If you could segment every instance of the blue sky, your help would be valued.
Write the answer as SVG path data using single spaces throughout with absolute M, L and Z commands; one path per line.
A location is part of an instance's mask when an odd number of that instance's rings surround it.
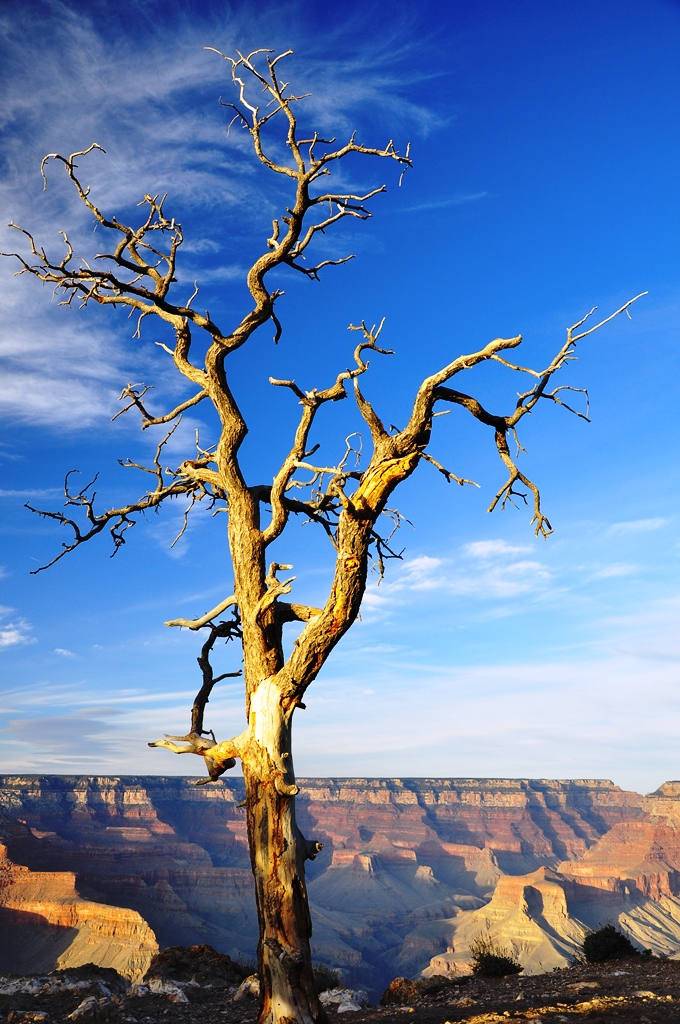
M 356 261 L 325 273 L 319 285 L 281 275 L 283 338 L 275 348 L 268 327 L 233 359 L 232 381 L 252 428 L 243 454 L 251 483 L 270 479 L 293 431 L 296 406 L 267 376 L 294 378 L 305 388 L 327 385 L 350 358 L 349 322 L 387 318 L 383 338 L 397 355 L 373 361 L 365 389 L 386 421 L 400 425 L 421 377 L 494 337 L 524 334 L 522 361 L 541 368 L 562 344 L 566 328 L 596 304 L 603 316 L 646 289 L 633 311 L 585 340 L 560 382 L 590 389 L 591 424 L 547 404 L 523 422 L 521 467 L 538 483 L 555 533 L 545 542 L 533 538 L 527 509 L 484 512 L 504 478 L 490 432 L 458 410 L 438 420 L 431 453 L 481 489 L 451 487 L 427 464 L 398 493 L 398 507 L 415 525 L 402 528 L 403 563 L 391 563 L 382 586 L 370 585 L 362 617 L 327 664 L 296 721 L 296 768 L 299 775 L 607 777 L 628 788 L 648 790 L 680 774 L 680 565 L 677 434 L 680 304 L 679 102 L 680 4 L 665 0 L 526 2 L 265 4 L 187 3 L 6 3 L 0 8 L 2 149 L 0 195 L 3 222 L 13 219 L 55 250 L 64 227 L 85 256 L 100 242 L 56 165 L 44 193 L 38 167 L 43 154 L 103 145 L 80 166 L 97 202 L 123 219 L 145 192 L 169 192 L 167 208 L 185 227 L 178 288 L 199 282 L 203 305 L 227 328 L 248 308 L 243 274 L 287 200 L 284 189 L 254 165 L 244 134 L 225 135 L 228 118 L 217 97 L 230 95 L 225 62 L 202 47 L 295 49 L 287 72 L 307 99 L 303 122 L 342 138 L 356 128 L 366 144 L 411 141 L 414 166 L 399 189 L 394 169 L 376 162 L 348 165 L 340 180 L 353 187 L 389 186 L 373 203 L 374 218 L 328 235 L 322 257 L 357 253 Z M 147 739 L 184 730 L 197 684 L 197 638 L 162 627 L 167 618 L 201 613 L 232 591 L 223 524 L 200 512 L 174 549 L 180 507 L 138 524 L 114 560 L 103 536 L 36 577 L 28 573 L 57 552 L 63 534 L 23 509 L 23 501 L 58 509 L 65 470 L 99 471 L 98 496 L 107 507 L 139 494 L 142 486 L 116 459 L 147 459 L 155 444 L 130 416 L 110 422 L 127 381 L 152 383 L 159 411 L 185 393 L 155 341 L 168 341 L 161 326 L 148 324 L 137 342 L 123 317 L 58 308 L 49 293 L 2 261 L 0 334 L 1 487 L 0 771 L 201 774 L 200 761 L 146 748 Z M 328 543 L 308 526 L 292 528 L 275 557 L 295 564 L 297 600 L 323 603 L 332 560 Z M 471 373 L 464 385 L 497 412 L 511 411 L 519 380 L 496 365 Z M 345 436 L 360 426 L 350 401 L 324 410 L 317 437 L 327 460 L 340 456 Z M 211 700 L 209 723 L 223 739 L 243 728 L 240 682 L 227 680 Z M 196 429 L 209 441 L 215 425 L 200 405 L 176 433 L 169 461 L 191 450 Z M 214 660 L 223 672 L 239 667 L 237 650 L 222 647 Z M 2 228 L 1 249 L 16 249 L 18 235 Z

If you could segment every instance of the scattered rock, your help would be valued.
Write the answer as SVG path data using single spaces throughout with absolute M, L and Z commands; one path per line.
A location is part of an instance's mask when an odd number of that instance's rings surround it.
M 418 995 L 418 984 L 410 979 L 400 977 L 394 979 L 390 983 L 388 987 L 383 993 L 380 999 L 380 1005 L 384 1006 L 393 1005 L 404 1005 L 414 1000 Z
M 123 997 L 129 993 L 131 988 L 130 983 L 113 969 L 103 968 L 93 964 L 86 964 L 81 967 L 55 971 L 47 975 L 39 975 L 0 977 L 0 996 L 29 995 L 36 996 L 40 994 L 50 995 L 68 992 L 86 991 L 94 989 L 102 998 Z
M 87 1021 L 107 1018 L 116 1011 L 117 1007 L 112 1001 L 105 998 L 98 999 L 94 996 L 89 996 L 84 999 L 76 1008 L 72 1013 L 68 1014 L 65 1019 L 75 1021 Z
M 166 948 L 154 956 L 143 980 L 148 984 L 151 979 L 184 983 L 194 982 L 202 986 L 225 987 L 240 986 L 247 974 L 247 969 L 231 959 L 228 955 L 219 952 L 209 945 L 203 944 L 189 947 L 173 946 Z
M 323 991 L 319 997 L 321 1003 L 326 1006 L 334 1006 L 338 1013 L 359 1011 L 369 1003 L 368 996 L 364 990 L 355 990 L 347 988 L 337 988 Z
M 54 971 L 51 976 L 56 979 L 61 978 L 68 984 L 75 982 L 97 983 L 99 987 L 106 990 L 103 994 L 109 994 L 126 995 L 130 988 L 130 981 L 121 975 L 113 968 L 102 967 L 93 963 L 88 963 L 75 967 Z
M 233 997 L 233 1002 L 239 1002 L 247 998 L 259 998 L 260 992 L 260 983 L 257 975 L 253 974 L 243 980 Z
M 183 989 L 183 987 L 172 982 L 166 982 L 159 979 L 151 979 L 147 984 L 143 983 L 131 986 L 130 996 L 134 998 L 143 998 L 150 995 L 154 995 L 166 997 L 171 1001 L 177 1003 L 188 1003 L 189 1001 Z M 188 982 L 187 985 L 194 985 L 194 982 Z
M 37 995 L 44 990 L 44 985 L 49 983 L 49 979 L 37 977 L 0 977 L 0 996 L 13 996 L 17 994 Z M 49 986 L 47 991 L 50 991 Z
M 148 983 L 148 989 L 151 994 L 164 996 L 172 1002 L 179 1003 L 188 1003 L 189 1001 L 181 986 L 172 982 L 164 981 L 157 979 L 151 979 Z M 187 984 L 197 984 L 192 981 Z
M 680 962 L 637 956 L 626 964 L 626 974 L 621 977 L 612 961 L 597 966 L 578 964 L 566 970 L 521 978 L 487 979 L 472 977 L 450 981 L 434 993 L 426 991 L 422 981 L 413 982 L 417 996 L 407 1003 L 362 1008 L 363 994 L 358 990 L 327 987 L 320 998 L 331 1021 L 349 1020 L 352 1024 L 403 1024 L 412 1017 L 421 1024 L 439 1024 L 448 1020 L 456 1024 L 502 1024 L 506 1021 L 521 1024 L 605 1024 L 640 1024 L 644 1014 L 656 1024 L 680 1024 Z M 0 996 L 0 1024 L 195 1024 L 255 1024 L 258 1002 L 244 994 L 244 1001 L 232 1003 L 230 989 L 207 987 L 204 993 L 196 982 L 175 982 L 156 978 L 133 989 L 138 998 L 102 995 L 100 980 L 70 979 L 70 986 L 85 985 L 91 988 L 64 987 L 64 971 L 52 975 L 12 980 L 34 983 L 28 992 Z M 171 998 L 180 991 L 190 999 L 175 1003 Z M 258 979 L 251 977 L 247 989 Z
M 448 977 L 441 975 L 434 975 L 427 978 L 421 978 L 416 981 L 406 978 L 395 978 L 383 993 L 380 1000 L 380 1005 L 384 1006 L 395 1005 L 403 1005 L 418 1000 L 431 998 L 440 996 L 444 992 L 451 992 L 459 986 L 468 983 L 469 976 L 455 977 Z

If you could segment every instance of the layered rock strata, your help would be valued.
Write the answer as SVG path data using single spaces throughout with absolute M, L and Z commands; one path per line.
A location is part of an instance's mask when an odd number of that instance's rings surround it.
M 30 973 L 78 966 L 92 962 L 115 969 L 118 973 L 136 982 L 143 977 L 159 947 L 154 934 L 139 912 L 123 907 L 114 907 L 86 899 L 77 891 L 75 873 L 65 871 L 33 871 L 24 865 L 14 863 L 8 855 L 8 848 L 18 838 L 28 845 L 27 829 L 3 817 L 0 821 L 0 972 Z
M 614 896 L 638 901 L 630 919 L 645 919 L 644 899 L 664 915 L 663 949 L 680 948 L 680 926 L 671 926 L 680 860 L 672 824 L 680 804 L 680 784 L 667 784 L 649 798 L 625 791 L 605 780 L 403 779 L 302 779 L 297 816 L 304 834 L 324 843 L 324 850 L 308 870 L 314 928 L 314 956 L 346 970 L 348 981 L 377 989 L 396 972 L 415 975 L 439 957 L 441 970 L 466 957 L 467 944 L 481 928 L 516 937 L 529 970 L 566 960 L 586 925 L 599 916 L 611 918 Z M 253 958 L 257 934 L 240 778 L 197 789 L 190 778 L 128 777 L 0 776 L 0 808 L 22 827 L 7 844 L 12 861 L 35 872 L 71 872 L 79 899 L 135 911 L 151 928 L 161 946 L 208 943 L 236 958 Z

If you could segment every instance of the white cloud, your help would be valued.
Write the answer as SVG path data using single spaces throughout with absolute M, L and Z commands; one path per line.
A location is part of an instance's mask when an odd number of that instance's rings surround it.
M 482 559 L 490 559 L 498 556 L 519 554 L 528 552 L 532 549 L 525 545 L 521 546 L 511 545 L 502 540 L 488 540 L 473 542 L 464 545 L 463 550 L 466 554 L 472 557 Z
M 509 544 L 502 540 L 486 540 L 463 545 L 461 559 L 433 557 L 422 555 L 404 561 L 393 568 L 391 578 L 380 585 L 369 583 L 362 607 L 368 612 L 387 611 L 392 604 L 402 604 L 415 593 L 431 591 L 449 595 L 470 596 L 482 601 L 500 600 L 543 589 L 548 585 L 552 574 L 546 566 L 537 560 L 515 558 L 517 554 L 531 551 L 528 547 Z
M 601 627 L 604 634 L 608 639 L 604 643 L 605 648 L 635 659 L 676 663 L 680 661 L 680 634 L 677 627 L 680 620 L 680 596 L 666 599 L 658 600 L 644 606 L 644 610 L 625 615 L 611 616 L 602 620 Z
M 35 638 L 31 634 L 31 626 L 22 618 L 9 618 L 15 609 L 4 607 L 0 607 L 0 649 L 5 649 L 25 644 L 30 644 L 35 642 Z
M 374 695 L 362 693 L 368 676 L 356 670 L 360 661 L 331 664 L 307 695 L 308 716 L 296 722 L 296 766 L 299 775 L 557 778 L 610 778 L 622 786 L 644 792 L 677 775 L 677 735 L 680 728 L 680 695 L 678 688 L 680 599 L 642 603 L 645 612 L 595 622 L 597 640 L 576 651 L 564 648 L 553 656 L 532 658 L 530 647 L 507 659 L 502 651 L 480 663 L 466 664 L 455 646 L 425 656 L 405 650 L 371 660 L 370 682 Z
M 443 559 L 422 555 L 405 561 L 402 570 L 392 586 L 395 590 L 403 588 L 411 590 L 434 589 L 444 585 L 446 581 L 446 576 L 443 570 L 446 563 Z
M 609 526 L 609 533 L 616 535 L 620 535 L 650 532 L 658 529 L 665 525 L 668 521 L 667 519 L 660 517 L 649 518 L 629 521 L 625 521 L 614 523 Z
M 453 206 L 462 205 L 480 200 L 489 196 L 489 192 L 484 191 L 472 193 L 460 194 L 450 197 L 423 203 L 405 208 L 403 212 L 409 213 L 414 212 L 422 212 L 430 210 L 436 210 Z
M 618 577 L 631 575 L 637 571 L 637 566 L 632 564 L 622 563 L 615 563 L 604 567 L 594 573 L 592 578 L 597 579 L 604 579 L 614 577 Z
M 522 560 L 465 574 L 461 574 L 451 589 L 457 594 L 468 594 L 484 598 L 505 598 L 527 593 L 539 589 L 550 580 L 551 575 L 547 568 L 537 561 L 531 560 Z
M 41 498 L 54 497 L 62 493 L 54 488 L 46 488 L 44 489 L 18 489 L 14 490 L 0 489 L 0 498 L 5 497 L 28 498 Z
M 53 652 L 54 653 L 64 657 L 75 657 L 74 653 L 67 649 L 59 648 L 55 648 Z
M 680 725 L 676 665 L 641 665 L 616 654 L 607 658 L 593 657 L 571 662 L 504 663 L 456 667 L 431 665 L 427 673 L 418 672 L 416 666 L 392 662 L 376 675 L 374 687 L 381 699 L 379 716 L 356 713 L 360 694 L 352 698 L 353 715 L 343 712 L 350 680 L 342 688 L 343 699 L 322 703 L 311 689 L 306 698 L 310 718 L 296 722 L 296 767 L 299 775 L 391 776 L 539 778 L 611 778 L 619 784 L 645 792 L 677 774 L 677 735 Z M 319 684 L 320 698 L 337 693 L 338 679 Z
M 61 165 L 48 165 L 48 191 L 43 193 L 38 164 L 45 152 L 79 150 L 95 140 L 107 151 L 80 159 L 80 172 L 94 199 L 122 220 L 144 192 L 169 193 L 168 210 L 173 214 L 210 210 L 211 220 L 229 210 L 235 225 L 248 209 L 274 211 L 277 193 L 263 193 L 247 132 L 224 136 L 228 118 L 216 99 L 230 89 L 228 64 L 203 48 L 212 41 L 228 53 L 257 31 L 276 44 L 282 34 L 281 20 L 273 10 L 254 15 L 250 7 L 189 19 L 176 11 L 180 24 L 156 26 L 138 38 L 105 39 L 88 13 L 53 0 L 36 12 L 18 3 L 9 6 L 17 17 L 0 18 L 1 74 L 0 126 L 4 129 L 4 175 L 0 183 L 0 204 L 16 222 L 33 231 L 54 255 L 62 247 L 56 231 L 66 227 L 78 253 L 86 257 L 93 252 L 92 217 L 75 195 Z M 4 368 L 0 384 L 0 413 L 11 419 L 59 427 L 82 427 L 111 416 L 124 378 L 124 342 L 133 330 L 114 331 L 115 317 L 103 319 L 55 309 L 33 280 L 9 281 L 15 267 L 3 261 L 8 286 L 0 289 L 3 310 L 0 353 Z M 412 46 L 403 47 L 398 17 L 380 42 L 356 43 L 363 36 L 347 25 L 311 40 L 304 19 L 293 11 L 286 24 L 285 49 L 297 39 L 305 59 L 292 58 L 288 66 L 302 93 L 312 91 L 305 114 L 339 133 L 350 131 L 367 111 L 381 110 L 389 123 L 396 121 L 405 131 L 427 134 L 441 122 L 430 111 L 403 98 L 405 89 L 415 76 Z M 200 271 L 193 260 L 179 259 L 180 291 L 196 277 L 200 286 L 242 277 L 242 268 L 221 259 L 219 266 Z M 194 256 L 219 251 L 223 245 L 201 234 L 181 250 Z M 6 231 L 0 248 L 13 252 L 22 242 L 15 231 Z M 26 58 L 27 42 L 40 52 L 40 76 Z M 73 104 L 73 96 L 87 96 L 87 103 Z
M 0 628 L 0 649 L 3 649 L 25 643 L 30 641 L 21 621 L 17 624 L 9 623 Z
M 26 771 L 72 773 L 129 773 L 132 764 L 138 772 L 182 775 L 203 774 L 197 758 L 178 758 L 164 751 L 150 750 L 146 745 L 164 732 L 178 734 L 185 731 L 195 690 L 155 693 L 147 689 L 134 692 L 118 688 L 115 679 L 106 688 L 106 705 L 92 705 L 98 687 L 76 680 L 67 683 L 47 682 L 25 684 L 3 694 L 0 725 L 0 771 Z M 211 697 L 211 724 L 224 738 L 238 732 L 243 711 L 242 682 L 241 689 L 225 687 Z

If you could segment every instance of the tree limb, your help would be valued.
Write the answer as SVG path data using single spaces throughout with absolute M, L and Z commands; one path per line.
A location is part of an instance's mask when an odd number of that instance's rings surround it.
M 237 603 L 234 595 L 229 596 L 204 615 L 196 619 L 179 618 L 165 622 L 164 625 L 170 627 L 185 627 L 195 631 L 211 623 L 220 614 Z
M 65 505 L 83 509 L 90 528 L 83 531 L 77 522 L 63 513 L 36 509 L 28 502 L 24 504 L 27 509 L 43 518 L 52 519 L 72 529 L 74 536 L 72 543 L 62 543 L 62 551 L 46 564 L 31 572 L 36 574 L 51 566 L 67 554 L 101 532 L 108 526 L 114 545 L 113 557 L 124 544 L 126 531 L 135 525 L 136 520 L 131 518 L 134 514 L 157 508 L 166 500 L 184 494 L 195 495 L 200 498 L 206 494 L 203 483 L 188 478 L 180 473 L 175 474 L 170 484 L 165 483 L 160 458 L 162 450 L 176 428 L 177 423 L 158 445 L 153 467 L 144 467 L 130 461 L 122 462 L 123 466 L 138 468 L 157 477 L 157 485 L 154 491 L 148 491 L 140 500 L 119 508 L 110 509 L 98 514 L 93 510 L 97 492 L 87 493 L 97 480 L 98 475 L 77 493 L 69 490 L 69 476 L 81 471 L 73 470 L 67 472 L 64 485 Z
M 199 391 L 196 395 L 175 407 L 171 412 L 159 417 L 152 416 L 143 405 L 141 399 L 151 387 L 143 384 L 137 385 L 129 383 L 122 390 L 119 401 L 129 397 L 131 402 L 112 417 L 112 422 L 125 413 L 134 406 L 138 408 L 142 416 L 142 430 L 146 429 L 151 426 L 168 423 L 175 419 L 188 409 L 196 405 L 208 396 L 208 392 L 204 390 Z M 135 389 L 142 387 L 141 392 Z

